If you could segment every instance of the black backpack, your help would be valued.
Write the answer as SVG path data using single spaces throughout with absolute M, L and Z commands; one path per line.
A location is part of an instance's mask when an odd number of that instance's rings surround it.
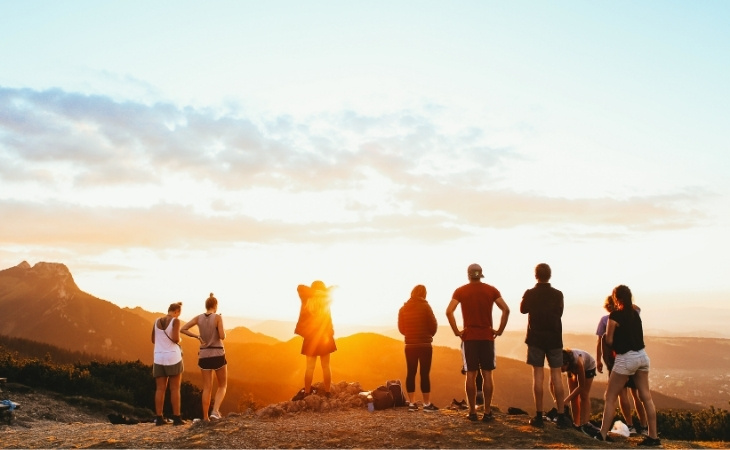
M 407 405 L 406 398 L 403 391 L 400 380 L 389 380 L 386 382 L 386 386 L 392 395 L 395 407 L 402 407 Z
M 371 395 L 373 399 L 374 410 L 381 410 L 394 407 L 394 402 L 393 397 L 389 389 L 385 386 L 380 386 L 371 392 Z

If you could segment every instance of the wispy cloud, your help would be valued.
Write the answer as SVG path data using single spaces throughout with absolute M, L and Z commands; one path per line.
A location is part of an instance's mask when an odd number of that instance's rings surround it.
M 552 226 L 566 224 L 600 228 L 595 235 L 619 232 L 693 227 L 703 214 L 691 205 L 700 199 L 697 193 L 622 198 L 558 198 L 499 187 L 505 165 L 522 157 L 514 148 L 493 145 L 484 129 L 476 127 L 445 128 L 427 112 L 402 111 L 380 116 L 364 116 L 348 110 L 299 120 L 284 115 L 271 118 L 251 118 L 236 110 L 198 109 L 166 103 L 119 102 L 101 95 L 85 95 L 58 89 L 46 90 L 0 88 L 0 181 L 6 186 L 33 186 L 50 194 L 30 202 L 5 189 L 0 195 L 0 242 L 33 245 L 124 247 L 201 247 L 229 242 L 308 242 L 337 239 L 354 240 L 402 237 L 430 241 L 455 239 L 481 228 L 506 228 L 524 225 Z M 110 204 L 100 207 L 83 206 L 71 195 L 60 199 L 52 195 L 65 183 L 78 193 L 114 186 L 149 190 L 164 184 L 170 177 L 185 178 L 211 190 L 208 208 L 190 208 L 183 194 L 143 207 Z M 245 212 L 248 205 L 231 205 L 232 200 L 254 189 L 272 189 L 284 195 L 338 195 L 341 201 L 327 206 L 339 214 L 315 219 L 294 218 L 283 204 L 273 207 L 282 212 L 278 218 L 256 219 L 256 214 Z

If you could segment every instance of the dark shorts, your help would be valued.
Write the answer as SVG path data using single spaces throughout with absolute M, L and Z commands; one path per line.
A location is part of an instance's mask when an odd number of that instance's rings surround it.
M 198 365 L 200 369 L 205 370 L 217 370 L 227 365 L 227 362 L 224 354 L 220 356 L 209 357 L 203 358 L 199 358 Z
M 301 352 L 302 355 L 310 356 L 310 357 L 327 355 L 335 352 L 337 349 L 333 336 L 326 336 L 322 338 L 305 337 L 303 341 Z
M 467 371 L 476 371 L 480 369 L 490 371 L 496 369 L 495 344 L 493 340 L 469 340 L 463 341 L 464 347 L 464 356 Z
M 546 351 L 536 346 L 528 345 L 527 356 L 527 364 L 537 367 L 544 367 L 545 359 L 547 359 L 549 367 L 554 369 L 562 367 L 563 363 L 562 348 L 551 349 Z
M 596 370 L 594 367 L 593 369 L 589 369 L 585 371 L 585 378 L 588 379 L 596 377 Z
M 157 378 L 160 377 L 170 377 L 179 375 L 183 373 L 184 368 L 182 359 L 181 361 L 173 365 L 162 365 L 153 363 L 153 377 Z

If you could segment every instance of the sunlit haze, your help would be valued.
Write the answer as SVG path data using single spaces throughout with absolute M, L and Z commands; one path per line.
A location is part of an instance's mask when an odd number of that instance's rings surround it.
M 476 262 L 513 310 L 507 330 L 525 329 L 518 301 L 534 283 L 533 266 L 544 261 L 553 268 L 553 285 L 566 294 L 566 329 L 594 333 L 604 297 L 618 284 L 630 285 L 647 329 L 720 336 L 729 316 L 730 278 L 726 276 L 730 223 L 730 115 L 730 2 L 710 2 L 367 1 L 61 2 L 0 0 L 0 269 L 41 261 L 66 263 L 81 290 L 119 305 L 163 312 L 172 301 L 183 301 L 183 318 L 200 312 L 210 291 L 217 296 L 223 316 L 296 321 L 299 305 L 296 287 L 320 279 L 334 288 L 334 324 L 393 325 L 413 286 L 423 283 L 441 326 L 454 289 L 467 281 L 466 266 Z

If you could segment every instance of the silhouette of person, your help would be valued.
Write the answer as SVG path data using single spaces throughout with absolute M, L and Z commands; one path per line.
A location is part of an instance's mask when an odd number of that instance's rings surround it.
M 612 292 L 615 310 L 610 313 L 605 336 L 606 342 L 616 354 L 614 363 L 606 390 L 602 425 L 599 434 L 595 437 L 600 440 L 607 440 L 607 434 L 612 425 L 617 397 L 619 393 L 625 386 L 629 376 L 633 375 L 635 384 L 639 392 L 640 399 L 646 411 L 648 423 L 648 434 L 639 445 L 648 446 L 657 446 L 661 444 L 657 434 L 656 419 L 656 412 L 649 386 L 649 379 L 650 359 L 646 352 L 643 337 L 643 325 L 640 315 L 633 307 L 632 293 L 626 285 L 618 285 Z
M 301 302 L 299 318 L 294 332 L 304 338 L 302 346 L 301 353 L 306 356 L 306 368 L 304 380 L 304 387 L 297 396 L 302 398 L 312 393 L 311 385 L 318 356 L 323 374 L 323 395 L 329 398 L 331 381 L 330 354 L 337 350 L 334 338 L 334 330 L 330 310 L 331 298 L 329 290 L 322 281 L 316 280 L 310 286 L 299 285 L 297 289 Z
M 571 404 L 572 408 L 573 420 L 574 425 L 579 428 L 585 434 L 589 436 L 594 437 L 598 431 L 589 421 L 591 409 L 590 398 L 590 390 L 592 385 L 593 379 L 596 375 L 596 361 L 594 357 L 587 352 L 582 350 L 569 348 L 562 351 L 563 364 L 560 371 L 567 373 L 569 393 L 564 400 L 565 405 Z
M 634 382 L 634 377 L 630 376 L 624 389 L 619 392 L 619 408 L 629 429 L 631 434 L 646 434 L 648 425 L 647 417 L 645 409 L 640 400 L 638 391 Z M 602 317 L 599 322 L 596 333 L 597 337 L 597 369 L 599 373 L 603 373 L 603 364 L 604 362 L 610 376 L 614 363 L 615 357 L 614 351 L 606 344 L 604 337 L 606 332 L 609 315 L 607 314 Z M 604 307 L 609 313 L 615 310 L 613 298 L 610 294 L 604 302 Z M 634 425 L 632 410 L 632 400 L 639 419 L 639 423 Z M 641 312 L 640 308 L 635 303 L 633 307 L 637 312 Z
M 536 285 L 524 293 L 520 306 L 520 312 L 528 315 L 528 324 L 525 342 L 527 346 L 527 363 L 533 367 L 533 392 L 536 411 L 536 416 L 528 421 L 532 426 L 543 427 L 543 400 L 544 366 L 546 358 L 550 371 L 550 382 L 554 386 L 557 411 L 556 427 L 563 429 L 572 427 L 571 420 L 565 415 L 564 400 L 564 391 L 561 376 L 561 368 L 563 364 L 562 319 L 564 304 L 563 293 L 552 287 L 549 281 L 551 277 L 551 268 L 546 263 L 540 263 L 535 268 Z
M 181 328 L 180 332 L 196 339 L 200 342 L 198 366 L 201 370 L 203 384 L 202 397 L 202 414 L 204 422 L 212 419 L 221 419 L 220 407 L 227 391 L 227 363 L 223 341 L 226 335 L 221 314 L 217 314 L 218 301 L 211 292 L 205 303 L 206 312 L 195 317 Z M 214 372 L 218 383 L 212 411 L 209 413 L 213 384 L 213 376 Z M 188 329 L 197 325 L 199 334 L 195 335 Z
M 178 302 L 170 305 L 166 316 L 156 319 L 152 331 L 151 340 L 154 345 L 153 376 L 156 382 L 155 403 L 156 417 L 155 424 L 159 426 L 168 423 L 163 417 L 163 409 L 165 392 L 169 383 L 170 391 L 170 397 L 173 414 L 173 425 L 183 425 L 184 422 L 181 417 L 180 389 L 184 367 L 182 359 L 182 351 L 179 344 L 181 340 L 180 333 L 180 316 L 182 303 Z
M 409 411 L 417 411 L 418 407 L 415 403 L 415 378 L 420 363 L 420 387 L 423 398 L 423 409 L 427 412 L 433 412 L 439 409 L 430 402 L 430 372 L 433 351 L 432 346 L 433 336 L 437 333 L 438 324 L 431 307 L 426 299 L 427 292 L 425 286 L 418 285 L 413 288 L 409 300 L 400 308 L 398 316 L 398 329 L 405 337 L 405 351 L 407 371 L 406 380 L 406 390 L 409 403 L 408 407 Z
M 492 372 L 496 367 L 495 338 L 503 333 L 507 323 L 510 311 L 507 305 L 496 288 L 480 280 L 484 277 L 481 266 L 472 263 L 467 270 L 469 282 L 455 290 L 446 311 L 447 318 L 454 334 L 462 339 L 467 369 L 465 387 L 469 407 L 468 420 L 477 421 L 476 406 L 476 378 L 478 371 L 483 375 L 484 411 L 482 421 L 487 422 L 494 420 L 491 410 L 491 403 L 493 392 L 493 379 Z M 499 327 L 496 331 L 493 327 L 492 310 L 495 303 L 501 311 L 501 318 Z M 463 330 L 459 330 L 453 313 L 460 304 L 463 323 Z

